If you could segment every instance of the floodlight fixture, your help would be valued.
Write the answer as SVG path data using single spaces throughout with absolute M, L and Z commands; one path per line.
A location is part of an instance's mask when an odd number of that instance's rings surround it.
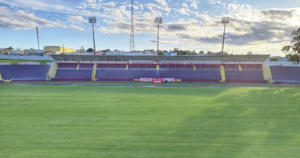
M 95 41 L 94 28 L 94 23 L 96 23 L 96 17 L 92 16 L 91 15 L 88 19 L 90 24 L 91 23 L 92 23 L 93 37 L 94 53 L 95 56 L 96 47 L 95 49 Z
M 221 21 L 221 23 L 224 23 L 224 31 L 223 38 L 222 51 L 221 53 L 223 54 L 224 52 L 223 53 L 224 48 L 225 36 L 226 24 L 230 22 L 230 17 L 223 17 Z
M 230 21 L 230 17 L 223 17 L 221 21 L 221 23 L 229 23 Z
M 154 19 L 154 23 L 157 24 L 162 24 L 163 22 L 163 18 L 159 17 L 157 17 Z
M 163 18 L 159 17 L 157 17 L 154 19 L 154 23 L 157 24 L 158 28 L 157 39 L 157 54 L 159 54 L 159 25 L 162 24 L 163 24 Z
M 91 16 L 87 19 L 89 19 L 89 23 L 96 23 L 96 17 L 92 16 Z

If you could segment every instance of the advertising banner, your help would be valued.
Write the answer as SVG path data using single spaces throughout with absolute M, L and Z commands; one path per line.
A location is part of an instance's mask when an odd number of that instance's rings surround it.
M 140 78 L 140 80 L 138 81 L 143 82 L 151 82 L 155 81 L 168 82 L 176 82 L 176 79 L 174 78 Z

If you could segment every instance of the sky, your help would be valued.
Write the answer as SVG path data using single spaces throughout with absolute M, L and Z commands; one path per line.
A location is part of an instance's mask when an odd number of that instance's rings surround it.
M 157 30 L 157 26 L 154 22 L 154 18 L 159 16 L 163 18 L 163 23 L 160 27 L 160 50 L 170 50 L 176 48 L 183 50 L 194 50 L 198 53 L 200 51 L 208 52 L 206 51 L 220 52 L 222 49 L 222 43 L 224 26 L 221 22 L 222 17 L 226 16 L 232 18 L 226 28 L 225 45 L 224 50 L 234 54 L 245 54 L 250 51 L 256 54 L 267 54 L 285 56 L 281 50 L 283 46 L 289 45 L 292 38 L 291 33 L 300 27 L 300 0 L 241 0 L 237 1 L 233 0 L 134 0 L 134 12 L 135 50 L 156 49 Z M 23 49 L 38 48 L 36 32 L 36 27 L 39 27 L 39 35 L 41 49 L 45 46 L 64 46 L 69 48 L 78 49 L 82 47 L 87 49 L 93 47 L 92 25 L 88 22 L 88 16 L 94 16 L 98 19 L 95 28 L 96 49 L 101 50 L 105 49 L 129 51 L 130 47 L 131 17 L 131 1 L 125 0 L 29 0 L 0 0 L 0 48 L 6 48 L 10 46 Z

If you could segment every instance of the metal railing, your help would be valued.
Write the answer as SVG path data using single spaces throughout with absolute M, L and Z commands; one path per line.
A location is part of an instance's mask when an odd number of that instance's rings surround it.
M 286 78 L 288 79 L 273 79 L 273 82 L 276 83 L 281 83 L 296 84 L 300 84 L 300 79 Z
M 8 80 L 19 80 L 17 81 L 26 80 L 46 80 L 46 77 L 27 77 L 23 78 L 12 78 Z
M 40 65 L 40 62 L 18 62 L 18 65 Z
M 0 65 L 11 65 L 11 63 L 9 62 L 0 62 Z
M 76 70 L 78 69 L 76 68 L 57 68 L 57 70 Z M 79 68 L 78 70 L 93 70 L 93 68 Z

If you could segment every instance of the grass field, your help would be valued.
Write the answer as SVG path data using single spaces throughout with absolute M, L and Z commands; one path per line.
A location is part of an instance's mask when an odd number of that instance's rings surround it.
M 24 158 L 48 158 L 111 157 L 145 157 L 149 158 L 160 157 L 190 158 L 195 157 L 237 158 L 300 158 L 300 89 L 292 88 L 221 88 L 200 87 L 196 88 L 168 87 L 126 87 L 66 86 L 40 86 L 9 84 L 1 84 L 0 89 L 0 157 L 7 158 L 13 157 Z

